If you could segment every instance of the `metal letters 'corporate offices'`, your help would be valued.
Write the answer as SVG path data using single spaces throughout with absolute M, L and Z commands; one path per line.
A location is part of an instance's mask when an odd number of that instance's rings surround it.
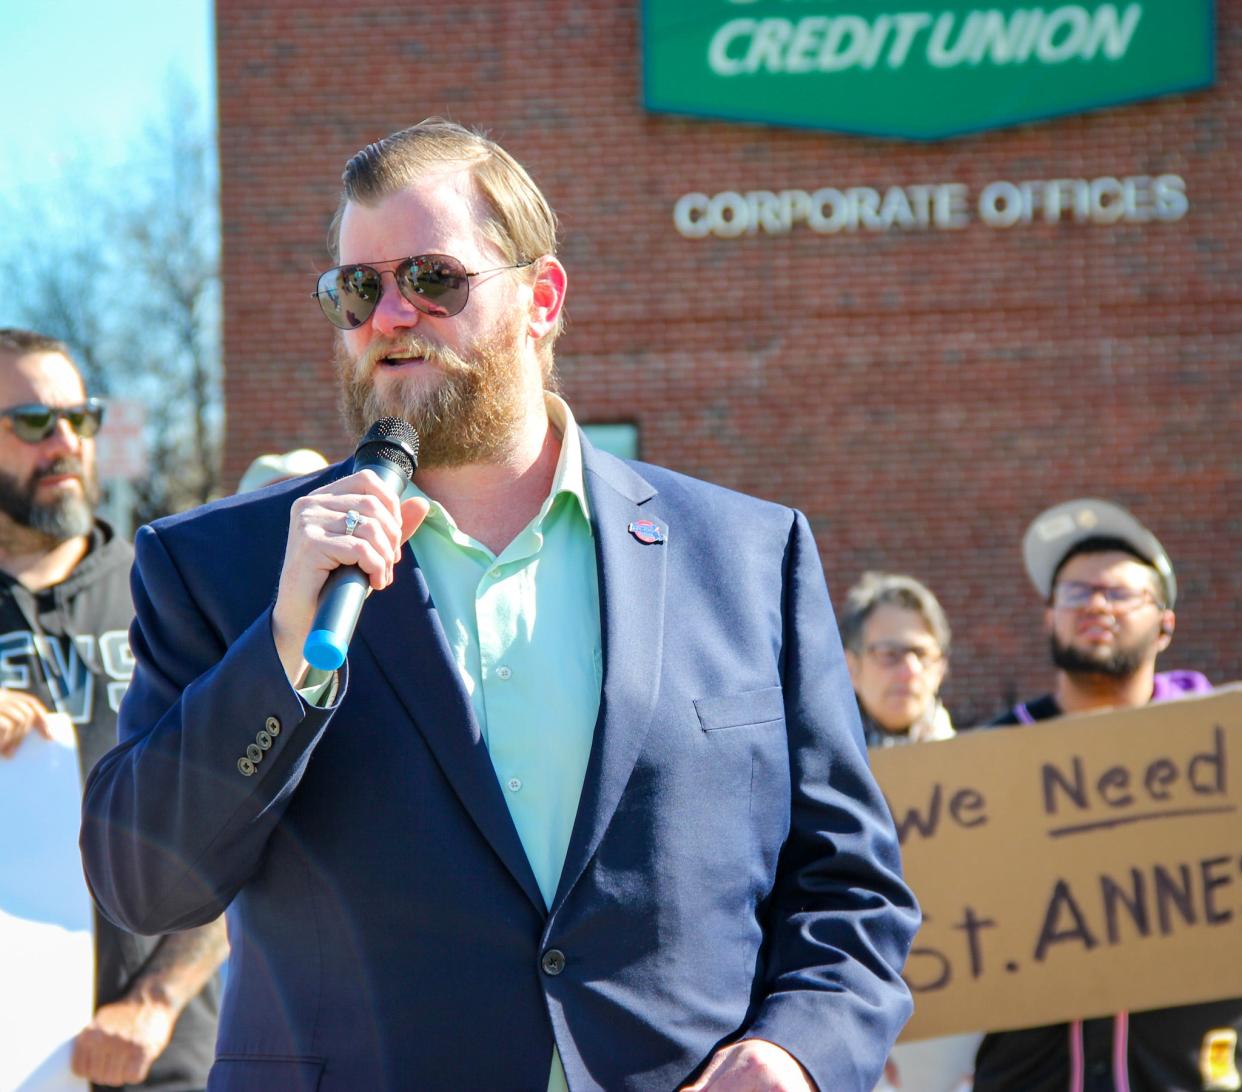
M 954 623 L 954 656 L 944 695 L 962 723 L 989 715 L 1046 680 L 1047 654 L 1017 544 L 1034 513 L 1069 496 L 1109 496 L 1159 528 L 1182 585 L 1174 666 L 1199 666 L 1219 682 L 1242 676 L 1234 616 L 1242 594 L 1242 464 L 1236 424 L 1242 414 L 1242 215 L 1235 185 L 1242 131 L 1242 0 L 1045 1 L 655 0 L 450 5 L 217 0 L 228 478 L 234 482 L 256 453 L 311 445 L 339 458 L 352 449 L 337 417 L 330 334 L 309 294 L 329 259 L 323 240 L 345 159 L 365 143 L 432 114 L 486 128 L 528 166 L 559 212 L 570 283 L 567 332 L 556 348 L 562 388 L 579 418 L 609 447 L 803 509 L 811 520 L 836 598 L 868 567 L 910 572 L 934 588 Z

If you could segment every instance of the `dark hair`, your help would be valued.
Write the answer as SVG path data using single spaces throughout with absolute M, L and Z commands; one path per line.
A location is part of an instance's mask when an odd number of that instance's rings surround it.
M 2 327 L 0 331 L 0 352 L 6 352 L 19 356 L 35 353 L 57 353 L 64 356 L 72 362 L 73 356 L 65 343 L 52 337 L 27 329 L 12 327 Z
M 859 581 L 847 594 L 845 607 L 840 623 L 840 633 L 844 647 L 857 654 L 862 654 L 863 631 L 867 620 L 878 606 L 891 605 L 916 612 L 922 617 L 942 653 L 948 656 L 951 634 L 945 612 L 932 592 L 922 583 L 910 576 L 866 571 Z
M 1082 555 L 1118 552 L 1126 554 L 1150 570 L 1153 586 L 1162 603 L 1167 592 L 1162 576 L 1149 559 L 1141 554 L 1128 542 L 1119 538 L 1102 536 L 1088 537 L 1073 545 L 1059 561 L 1052 575 L 1050 583 L 1050 593 L 1054 591 L 1060 574 L 1065 565 L 1073 558 Z

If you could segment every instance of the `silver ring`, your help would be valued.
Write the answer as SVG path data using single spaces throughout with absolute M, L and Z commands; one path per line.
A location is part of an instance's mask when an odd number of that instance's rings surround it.
M 360 514 L 357 510 L 351 509 L 347 511 L 345 522 L 345 527 L 344 532 L 346 536 L 353 536 L 361 520 Z

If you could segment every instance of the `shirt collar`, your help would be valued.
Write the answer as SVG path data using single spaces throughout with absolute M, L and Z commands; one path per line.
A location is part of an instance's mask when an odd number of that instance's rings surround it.
M 562 493 L 567 493 L 576 498 L 585 521 L 590 522 L 589 506 L 585 484 L 580 430 L 567 403 L 557 394 L 545 391 L 545 403 L 550 423 L 561 435 L 561 448 L 549 498 L 552 502 Z

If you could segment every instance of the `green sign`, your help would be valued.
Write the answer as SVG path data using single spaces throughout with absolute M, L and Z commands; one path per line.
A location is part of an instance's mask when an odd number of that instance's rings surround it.
M 915 139 L 937 139 L 1210 86 L 1214 78 L 1213 0 L 1129 0 L 1034 4 L 1008 1 L 896 0 L 645 0 L 643 21 L 644 99 L 649 110 Z

